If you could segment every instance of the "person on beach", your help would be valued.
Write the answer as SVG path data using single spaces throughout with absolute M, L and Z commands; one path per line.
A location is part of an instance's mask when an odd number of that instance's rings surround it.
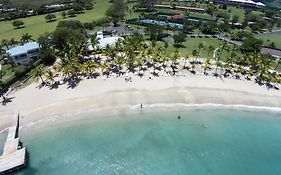
M 140 107 L 143 108 L 143 106 L 144 105 L 140 104 Z

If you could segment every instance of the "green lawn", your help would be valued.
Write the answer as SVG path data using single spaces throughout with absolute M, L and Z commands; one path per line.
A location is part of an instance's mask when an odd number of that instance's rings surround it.
M 241 8 L 233 7 L 229 7 L 226 9 L 230 10 L 231 18 L 235 15 L 239 16 L 239 22 L 242 23 L 245 17 L 245 9 Z M 264 12 L 258 11 L 256 11 L 252 10 L 252 13 L 256 15 L 262 15 L 263 13 Z
M 56 27 L 59 21 L 66 20 L 79 20 L 82 22 L 91 22 L 91 21 L 99 19 L 105 16 L 105 12 L 108 7 L 109 7 L 110 3 L 106 0 L 96 0 L 96 4 L 95 4 L 93 9 L 91 10 L 85 11 L 85 13 L 77 15 L 76 17 L 63 19 L 61 15 L 61 12 L 57 13 L 55 13 L 57 17 L 57 21 L 52 22 L 48 23 L 44 20 L 44 15 L 35 16 L 21 19 L 25 24 L 25 27 L 20 29 L 14 29 L 12 25 L 12 21 L 10 21 L 0 22 L 0 40 L 5 39 L 10 39 L 14 37 L 17 40 L 19 40 L 23 34 L 28 33 L 32 35 L 35 39 L 41 34 L 55 30 Z
M 189 57 L 192 56 L 192 52 L 195 48 L 196 49 L 198 50 L 198 46 L 200 42 L 203 42 L 205 45 L 205 49 L 202 50 L 200 56 L 201 57 L 206 58 L 207 56 L 207 51 L 208 47 L 212 45 L 213 46 L 216 48 L 223 42 L 215 38 L 200 38 L 196 37 L 196 38 L 187 37 L 185 42 L 183 43 L 184 47 L 185 48 L 179 48 L 181 55 L 184 56 L 188 55 Z M 172 53 L 175 49 L 174 45 L 173 47 L 173 42 L 171 38 L 166 38 L 166 42 L 167 40 L 169 44 L 169 46 L 166 50 L 167 53 Z M 163 42 L 159 42 L 156 44 L 160 45 L 164 45 L 164 43 Z M 225 57 L 226 53 L 222 54 L 222 57 Z
M 239 22 L 242 23 L 245 17 L 245 13 L 244 15 L 245 10 L 241 8 L 231 7 L 226 8 L 232 12 L 230 12 L 231 16 L 231 20 L 232 18 L 232 17 L 236 15 L 239 16 Z
M 281 49 L 281 35 L 280 33 L 276 33 L 274 34 L 270 34 L 260 35 L 256 35 L 257 37 L 262 39 L 264 41 L 264 45 L 268 46 L 271 42 L 274 42 L 276 47 L 276 48 Z

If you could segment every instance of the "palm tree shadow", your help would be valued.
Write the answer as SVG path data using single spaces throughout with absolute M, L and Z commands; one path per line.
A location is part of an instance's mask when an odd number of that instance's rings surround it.
M 70 89 L 69 88 L 73 89 L 78 86 L 81 80 L 81 78 L 77 77 L 72 77 L 67 80 L 68 87 L 66 88 Z
M 2 106 L 7 106 L 5 105 L 12 102 L 12 99 L 16 98 L 14 97 L 4 97 L 2 101 L 1 102 Z
M 57 80 L 54 84 L 50 85 L 50 89 L 49 87 L 50 90 L 57 89 L 60 87 L 58 86 L 62 84 L 58 81 Z
M 44 87 L 46 84 L 47 83 L 43 83 L 43 82 L 39 84 L 36 88 L 40 89 Z

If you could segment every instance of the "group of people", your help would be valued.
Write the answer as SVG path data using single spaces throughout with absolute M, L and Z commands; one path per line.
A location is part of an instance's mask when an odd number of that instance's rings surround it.
M 132 78 L 130 77 L 125 77 L 125 82 L 132 82 Z

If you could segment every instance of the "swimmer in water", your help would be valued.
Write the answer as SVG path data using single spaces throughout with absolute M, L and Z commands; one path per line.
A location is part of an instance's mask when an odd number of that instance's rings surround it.
M 205 124 L 207 123 L 201 123 L 201 127 L 203 128 L 207 128 L 209 127 Z
M 178 115 L 178 119 L 182 118 L 180 117 L 182 116 Z

